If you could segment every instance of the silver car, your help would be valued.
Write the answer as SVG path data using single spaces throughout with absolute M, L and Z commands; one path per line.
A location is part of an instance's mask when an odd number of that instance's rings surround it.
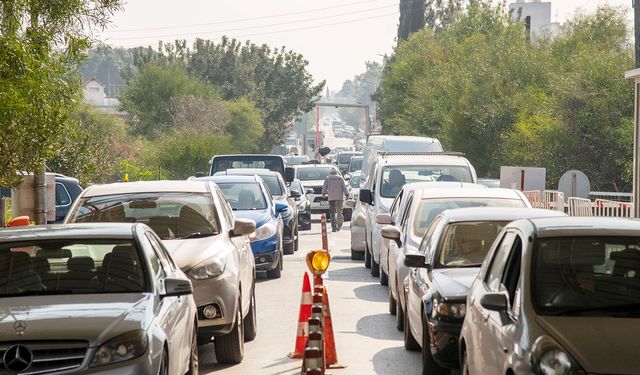
M 112 375 L 131 374 L 198 374 L 197 313 L 190 281 L 174 263 L 154 232 L 145 224 L 73 224 L 0 230 L 0 359 L 0 374 L 97 374 Z
M 198 338 L 200 343 L 209 343 L 214 336 L 216 357 L 219 363 L 240 363 L 244 354 L 244 341 L 252 340 L 256 335 L 257 327 L 254 290 L 255 282 L 255 263 L 248 236 L 255 231 L 255 221 L 235 218 L 232 211 L 219 188 L 212 182 L 186 181 L 146 181 L 91 186 L 84 191 L 76 201 L 65 219 L 66 223 L 83 222 L 137 222 L 147 224 L 157 233 L 175 261 L 193 283 L 195 301 L 198 308 Z
M 561 217 L 555 218 L 520 220 L 508 224 L 497 237 L 469 291 L 459 349 L 464 374 L 638 374 L 640 363 L 637 348 L 640 327 L 638 323 L 640 300 L 640 222 L 624 219 L 593 217 Z

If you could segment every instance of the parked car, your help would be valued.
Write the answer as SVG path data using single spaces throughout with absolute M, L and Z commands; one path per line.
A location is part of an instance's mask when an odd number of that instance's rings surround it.
M 176 263 L 193 283 L 195 301 L 198 308 L 198 341 L 204 344 L 214 336 L 216 357 L 220 363 L 240 363 L 244 354 L 244 340 L 250 341 L 256 336 L 257 322 L 255 314 L 255 267 L 248 236 L 255 232 L 255 221 L 235 218 L 220 189 L 213 183 L 194 181 L 145 181 L 89 186 L 73 204 L 64 223 L 89 222 L 132 222 L 148 224 L 163 241 L 155 246 L 165 246 Z
M 468 293 L 465 317 L 459 346 L 463 374 L 637 374 L 640 366 L 636 345 L 640 332 L 638 323 L 640 300 L 640 245 L 640 222 L 626 219 L 594 217 L 553 218 L 518 220 L 507 225 L 495 241 Z M 499 348 L 491 351 L 491 355 L 487 355 L 488 348 Z
M 212 158 L 210 162 L 211 167 L 208 175 L 213 176 L 216 172 L 223 171 L 234 168 L 235 169 L 241 168 L 266 169 L 277 172 L 284 176 L 285 172 L 285 160 L 281 155 L 265 154 L 235 154 L 233 155 L 217 155 Z
M 259 271 L 266 271 L 267 277 L 272 278 L 280 278 L 283 267 L 283 257 L 284 253 L 283 238 L 284 223 L 280 214 L 288 207 L 283 203 L 274 201 L 264 180 L 258 176 L 250 176 L 237 175 L 233 176 L 223 176 L 203 177 L 216 183 L 222 191 L 225 198 L 229 203 L 236 217 L 254 220 L 257 228 L 255 234 L 250 237 L 253 254 L 255 258 L 255 268 Z
M 56 186 L 55 191 L 55 223 L 62 223 L 72 204 L 75 200 L 83 191 L 78 179 L 60 174 L 55 174 L 55 181 Z
M 295 199 L 299 197 L 299 192 L 295 192 L 295 196 L 291 194 L 281 174 L 277 172 L 270 171 L 265 169 L 256 169 L 240 168 L 217 172 L 214 176 L 223 175 L 258 175 L 264 180 L 275 202 L 279 202 L 287 205 L 287 209 L 280 212 L 284 224 L 283 231 L 284 254 L 292 254 L 298 250 L 299 242 L 299 229 L 298 231 L 299 215 Z M 203 181 L 207 178 L 201 178 Z
M 403 283 L 409 272 L 409 268 L 404 265 L 405 254 L 418 253 L 418 247 L 426 230 L 431 223 L 428 219 L 416 227 L 419 216 L 415 214 L 425 198 L 430 199 L 430 193 L 424 190 L 439 189 L 453 189 L 459 192 L 463 189 L 485 189 L 483 185 L 468 183 L 446 182 L 425 182 L 405 184 L 392 203 L 389 215 L 381 214 L 375 219 L 378 224 L 395 226 L 400 234 L 399 241 L 390 240 L 382 237 L 381 241 L 386 242 L 380 249 L 388 251 L 380 253 L 380 281 L 382 285 L 388 284 L 389 296 L 389 312 L 396 315 L 396 327 L 399 331 L 404 329 L 404 322 L 405 296 Z M 436 210 L 434 214 L 440 213 Z M 439 197 L 436 193 L 435 197 Z
M 356 151 L 342 151 L 337 154 L 337 165 L 340 171 L 345 176 L 348 172 L 350 162 L 352 157 L 357 156 L 362 156 L 362 152 Z
M 350 247 L 352 260 L 363 260 L 366 246 L 365 232 L 366 218 L 365 212 L 362 204 L 357 200 L 354 204 L 352 217 L 350 223 L 351 245 Z
M 387 244 L 381 241 L 380 231 L 383 225 L 375 223 L 377 214 L 389 213 L 390 206 L 397 194 L 406 183 L 419 182 L 452 182 L 475 183 L 477 179 L 475 170 L 469 161 L 459 154 L 449 153 L 385 153 L 377 156 L 373 162 L 364 185 L 359 194 L 359 199 L 363 203 L 367 218 L 365 227 L 366 233 L 365 267 L 371 268 L 371 276 L 379 277 L 380 252 L 386 253 L 387 249 L 380 249 Z
M 284 158 L 286 165 L 286 166 L 299 165 L 304 163 L 310 161 L 310 160 L 309 156 L 305 155 L 285 155 Z
M 436 217 L 420 245 L 418 254 L 408 254 L 405 260 L 409 266 L 418 267 L 415 272 L 408 273 L 405 316 L 405 326 L 410 328 L 405 334 L 407 347 L 412 348 L 422 347 L 422 357 L 423 373 L 433 374 L 444 373 L 459 367 L 458 348 L 458 340 L 464 316 L 467 289 L 479 270 L 487 252 L 501 229 L 511 221 L 525 218 L 567 216 L 559 211 L 525 208 L 495 207 L 507 201 L 491 199 L 480 203 L 479 207 L 447 210 Z
M 302 184 L 300 180 L 296 179 L 290 183 L 289 188 L 292 197 L 296 197 L 295 200 L 297 206 L 298 214 L 298 224 L 300 230 L 311 230 L 311 203 L 307 196 L 308 193 L 313 193 L 313 189 L 308 189 Z
M 347 172 L 347 175 L 344 177 L 350 176 L 357 172 L 361 172 L 362 168 L 363 157 L 361 156 L 353 156 L 350 161 Z
M 3 312 L 0 328 L 1 351 L 0 374 L 82 373 L 119 374 L 198 374 L 197 320 L 198 312 L 192 294 L 192 283 L 173 261 L 155 233 L 143 223 L 34 226 L 0 230 L 0 308 Z M 58 263 L 58 270 L 50 270 L 53 263 Z

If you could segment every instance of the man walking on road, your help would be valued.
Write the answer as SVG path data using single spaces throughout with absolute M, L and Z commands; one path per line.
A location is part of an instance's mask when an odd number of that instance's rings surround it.
M 344 179 L 338 174 L 338 170 L 335 167 L 330 170 L 330 175 L 325 179 L 322 191 L 323 198 L 327 198 L 328 195 L 329 206 L 332 231 L 335 232 L 340 230 L 344 221 L 343 212 L 343 204 L 344 198 L 348 196 L 348 191 Z

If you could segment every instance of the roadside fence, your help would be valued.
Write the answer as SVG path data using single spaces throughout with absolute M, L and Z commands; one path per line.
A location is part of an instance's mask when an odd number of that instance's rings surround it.
M 623 202 L 615 200 L 601 199 L 596 199 L 592 201 L 588 199 L 573 197 L 569 197 L 565 204 L 564 193 L 552 190 L 545 190 L 543 191 L 535 190 L 533 191 L 524 191 L 523 194 L 527 197 L 534 208 L 539 208 L 562 211 L 571 216 L 589 216 L 612 217 L 632 217 L 633 213 L 633 204 L 628 202 Z

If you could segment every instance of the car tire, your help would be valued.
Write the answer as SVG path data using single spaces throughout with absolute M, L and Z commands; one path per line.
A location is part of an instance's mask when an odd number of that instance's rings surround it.
M 302 228 L 302 230 L 311 230 L 311 220 L 309 217 L 309 221 L 307 225 L 306 223 Z
M 282 265 L 283 260 L 281 254 L 278 263 L 278 265 L 272 270 L 268 270 L 267 273 L 267 277 L 271 279 L 277 279 L 281 277 L 282 271 L 283 266 Z
M 238 307 L 236 314 L 236 320 L 230 333 L 215 338 L 215 346 L 214 344 L 216 358 L 219 364 L 237 364 L 242 361 L 244 353 L 244 327 L 241 303 L 239 298 Z
M 397 301 L 396 310 L 396 327 L 398 331 L 403 331 L 404 329 L 404 311 L 402 306 L 401 301 Z
M 422 350 L 421 354 L 422 360 L 422 375 L 446 375 L 450 374 L 450 370 L 441 367 L 435 360 L 432 355 L 430 348 L 430 336 L 426 320 L 423 315 L 422 321 L 423 328 L 422 335 Z
M 296 233 L 294 241 L 294 252 L 298 251 L 299 249 L 299 232 L 296 228 Z
M 397 313 L 397 303 L 392 293 L 391 288 L 388 288 L 389 302 L 388 300 L 389 309 L 389 313 L 392 315 L 396 315 Z
M 365 245 L 364 264 L 365 268 L 367 268 L 367 269 L 371 268 L 371 253 L 370 253 L 367 245 Z
M 166 349 L 162 352 L 158 375 L 169 375 L 169 362 L 168 353 Z
M 285 244 L 283 250 L 285 255 L 295 254 L 294 253 L 295 249 L 294 244 L 294 242 L 289 243 L 291 244 Z
M 351 249 L 351 259 L 354 260 L 362 260 L 364 257 L 364 253 L 359 251 L 354 251 L 356 250 Z
M 347 209 L 349 210 L 343 210 L 343 217 L 345 222 L 350 221 L 351 221 L 352 217 L 352 209 Z
M 404 315 L 403 340 L 405 349 L 411 351 L 416 351 L 420 349 L 419 345 L 413 336 L 411 332 L 410 325 L 410 321 L 405 308 Z
M 199 375 L 199 366 L 198 345 L 197 322 L 197 320 L 194 324 L 194 330 L 191 345 L 189 364 L 187 375 Z
M 380 268 L 379 264 L 375 261 L 373 257 L 371 255 L 371 276 L 375 277 L 379 277 L 380 275 Z
M 380 266 L 379 268 L 380 284 L 384 286 L 388 285 L 388 276 L 385 272 Z
M 250 308 L 248 313 L 244 320 L 244 338 L 245 342 L 253 341 L 257 335 L 257 316 L 256 311 L 255 290 L 255 286 L 254 286 L 251 297 L 250 302 Z

